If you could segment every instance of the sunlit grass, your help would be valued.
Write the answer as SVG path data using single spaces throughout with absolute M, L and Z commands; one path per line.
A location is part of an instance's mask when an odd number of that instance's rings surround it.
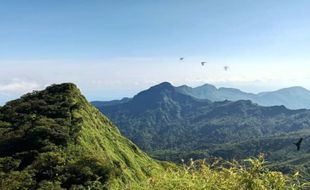
M 171 190 L 175 189 L 182 190 L 211 190 L 215 189 L 232 190 L 266 190 L 270 189 L 274 190 L 291 189 L 291 190 L 298 189 L 310 189 L 309 183 L 301 183 L 298 178 L 299 178 L 298 173 L 293 176 L 288 176 L 276 171 L 271 171 L 265 167 L 265 163 L 263 155 L 256 158 L 247 159 L 244 165 L 237 162 L 226 162 L 224 167 L 222 163 L 221 166 L 214 166 L 217 164 L 207 164 L 204 160 L 196 161 L 192 161 L 179 167 L 165 169 L 167 171 L 163 173 L 158 173 L 142 183 L 138 184 L 132 184 L 126 187 L 128 189 L 149 190 L 147 189 L 158 190 Z

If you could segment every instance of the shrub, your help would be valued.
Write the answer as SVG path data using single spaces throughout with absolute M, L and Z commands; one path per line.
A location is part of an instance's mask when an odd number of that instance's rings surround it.
M 146 190 L 150 189 L 155 190 L 171 190 L 175 189 L 182 190 L 209 190 L 215 189 L 238 190 L 265 190 L 270 189 L 274 190 L 291 189 L 305 189 L 310 188 L 309 184 L 301 184 L 296 176 L 288 177 L 280 172 L 270 171 L 266 168 L 264 159 L 262 156 L 246 160 L 247 164 L 242 164 L 235 162 L 227 162 L 225 165 L 229 167 L 220 166 L 213 169 L 213 165 L 208 164 L 203 160 L 193 161 L 191 160 L 188 164 L 184 164 L 182 167 L 168 168 L 165 173 L 160 173 L 150 178 L 142 184 L 131 184 L 126 187 L 128 189 L 133 189 Z

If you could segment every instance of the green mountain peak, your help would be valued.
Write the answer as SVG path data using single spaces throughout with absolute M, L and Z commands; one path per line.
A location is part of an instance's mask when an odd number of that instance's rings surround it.
M 7 180 L 7 184 L 1 184 L 5 186 L 10 186 L 10 181 L 18 177 L 23 178 L 18 180 L 19 184 L 12 184 L 17 188 L 26 188 L 30 189 L 43 187 L 58 188 L 88 188 L 95 185 L 99 188 L 116 188 L 131 181 L 138 181 L 144 179 L 151 174 L 153 169 L 161 169 L 160 165 L 149 157 L 130 141 L 122 136 L 114 124 L 89 103 L 74 84 L 68 83 L 57 85 L 52 85 L 44 90 L 27 94 L 16 100 L 10 102 L 0 108 L 0 177 Z

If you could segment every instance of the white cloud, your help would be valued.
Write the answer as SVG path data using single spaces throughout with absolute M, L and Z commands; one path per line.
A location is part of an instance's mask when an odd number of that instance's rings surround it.
M 15 79 L 9 82 L 0 84 L 0 92 L 3 93 L 23 93 L 28 92 L 42 88 L 42 85 L 34 81 L 23 81 L 19 79 Z
M 220 87 L 222 86 L 239 88 L 246 91 L 256 92 L 276 89 L 291 86 L 303 86 L 310 89 L 310 65 L 308 61 L 302 59 L 292 60 L 265 58 L 258 59 L 254 58 L 236 58 L 188 57 L 182 62 L 177 58 L 142 58 L 130 57 L 128 58 L 113 58 L 98 60 L 70 60 L 12 61 L 0 60 L 1 71 L 0 80 L 0 103 L 4 96 L 4 92 L 11 99 L 33 90 L 42 89 L 48 84 L 68 82 L 74 82 L 90 100 L 97 99 L 103 99 L 101 100 L 120 98 L 124 96 L 131 96 L 138 92 L 158 83 L 165 81 L 170 82 L 175 85 L 182 85 L 197 86 L 206 83 L 210 83 Z M 208 63 L 204 66 L 201 66 L 200 61 L 205 59 Z M 227 72 L 223 68 L 226 64 L 231 68 Z M 7 79 L 18 78 L 11 80 Z

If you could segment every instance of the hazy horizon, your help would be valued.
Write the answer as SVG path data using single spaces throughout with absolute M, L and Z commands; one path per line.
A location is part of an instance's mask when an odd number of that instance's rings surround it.
M 247 91 L 234 86 L 221 86 L 221 84 L 218 84 L 204 83 L 196 85 L 182 84 L 177 84 L 177 85 L 171 82 L 167 81 L 160 81 L 162 82 L 152 84 L 151 86 L 146 86 L 145 88 L 137 89 L 136 88 L 130 89 L 121 95 L 120 96 L 118 95 L 123 93 L 117 93 L 114 95 L 110 93 L 106 93 L 110 95 L 111 96 L 104 96 L 104 94 L 97 93 L 97 91 L 93 94 L 89 94 L 85 93 L 84 89 L 80 88 L 80 89 L 89 101 L 104 101 L 119 100 L 123 98 L 131 98 L 136 95 L 140 92 L 149 89 L 150 87 L 158 85 L 162 83 L 167 82 L 171 84 L 175 87 L 178 87 L 184 85 L 193 88 L 199 87 L 205 85 L 211 85 L 216 87 L 217 89 L 222 88 L 232 88 L 240 90 L 243 92 L 247 93 L 260 94 L 258 93 L 270 92 L 280 90 L 285 88 L 298 87 L 306 88 L 302 86 L 289 86 L 285 87 L 259 91 Z M 4 95 L 0 101 L 0 106 L 5 104 L 7 102 L 15 99 L 27 93 L 29 93 L 35 90 L 43 90 L 48 86 L 53 84 L 47 84 L 43 86 L 39 86 L 38 84 L 32 83 L 28 83 L 24 85 L 28 85 L 33 87 L 33 89 L 28 89 L 30 90 L 23 89 L 24 91 L 19 93 L 15 93 L 15 95 L 7 94 L 1 94 Z M 21 81 L 16 81 L 16 82 L 1 88 L 9 91 L 14 89 L 17 88 L 22 89 L 22 85 L 18 84 Z M 71 83 L 70 81 L 66 81 L 66 82 Z M 61 84 L 59 83 L 52 83 L 55 84 Z M 119 91 L 123 91 L 121 88 Z M 310 89 L 305 88 L 308 90 Z

